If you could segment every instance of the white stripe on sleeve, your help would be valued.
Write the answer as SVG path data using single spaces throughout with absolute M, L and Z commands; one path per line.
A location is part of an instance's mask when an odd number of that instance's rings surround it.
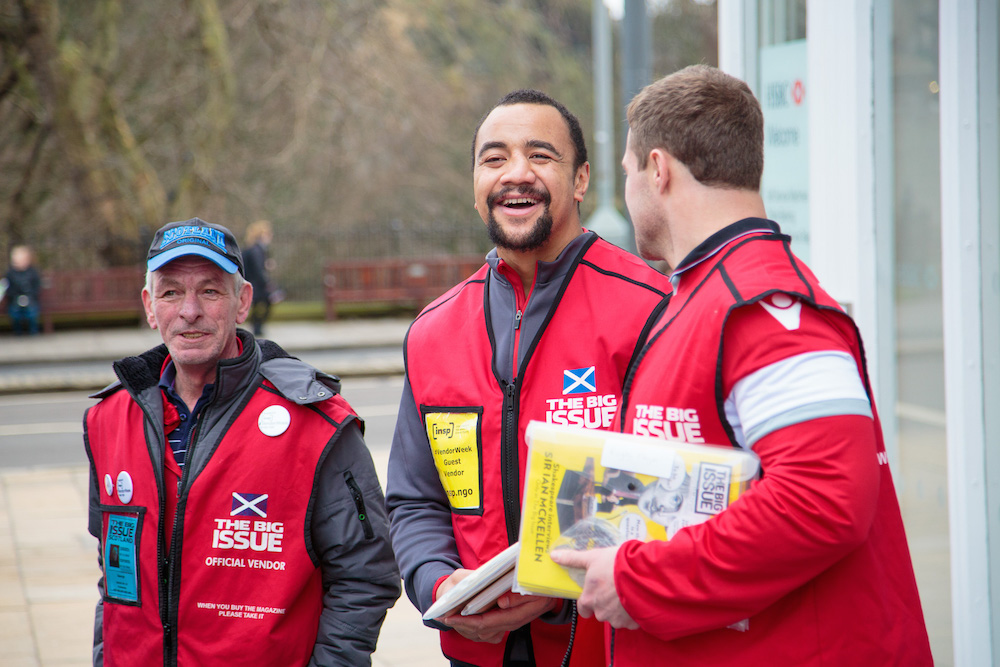
M 745 448 L 751 447 L 761 438 L 784 427 L 823 417 L 849 415 L 872 416 L 871 404 L 865 391 L 854 359 L 846 352 L 830 350 L 805 353 L 789 357 L 760 369 L 738 381 L 725 401 L 725 414 L 733 427 L 738 443 Z

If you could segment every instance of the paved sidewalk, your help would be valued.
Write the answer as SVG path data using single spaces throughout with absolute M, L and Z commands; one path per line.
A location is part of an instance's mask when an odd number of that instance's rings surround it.
M 34 336 L 14 336 L 0 333 L 0 365 L 32 361 L 103 360 L 139 353 L 162 342 L 159 333 L 144 324 L 140 327 L 120 327 L 105 329 L 90 329 L 68 330 Z M 330 349 L 400 344 L 413 318 L 370 318 L 366 319 L 343 319 L 331 322 L 323 321 L 276 321 L 266 323 L 262 337 L 276 341 L 290 351 L 297 349 Z
M 87 532 L 87 468 L 79 467 L 0 469 L 0 667 L 64 667 L 89 664 L 98 576 L 96 539 Z M 106 361 L 141 352 L 161 342 L 158 333 L 149 329 L 121 328 L 105 330 L 68 331 L 28 338 L 0 336 L 0 392 L 51 391 L 104 386 L 111 379 L 110 364 L 102 364 L 102 370 L 67 377 L 60 362 Z M 361 347 L 386 347 L 387 354 L 365 357 L 336 370 L 343 375 L 402 373 L 401 343 L 410 319 L 379 319 L 330 322 L 276 322 L 267 324 L 264 336 L 277 342 L 292 354 Z M 436 667 L 446 665 L 438 644 L 437 632 L 423 626 L 418 613 L 404 595 L 389 612 L 373 660 L 374 667 Z M 373 452 L 376 466 L 384 487 L 387 453 Z M 33 363 L 52 363 L 52 372 L 18 371 Z
M 87 531 L 87 471 L 85 467 L 0 471 L 0 665 L 7 667 L 66 667 L 90 664 L 95 604 L 98 598 L 96 583 L 99 576 L 96 540 Z M 438 644 L 437 632 L 422 625 L 418 612 L 404 596 L 389 610 L 373 660 L 373 667 L 440 667 L 446 665 Z M 375 462 L 384 480 L 386 456 Z
M 9 394 L 26 392 L 99 389 L 114 379 L 110 361 L 126 356 L 138 354 L 161 343 L 160 332 L 144 327 L 126 327 L 62 331 L 33 337 L 15 337 L 9 334 L 0 335 L 0 393 Z M 373 318 L 331 322 L 317 321 L 269 322 L 265 327 L 263 337 L 276 342 L 292 355 L 298 356 L 304 352 L 318 353 L 366 348 L 383 348 L 383 352 L 377 355 L 360 355 L 355 359 L 349 357 L 337 363 L 336 372 L 343 377 L 361 375 L 402 374 L 402 342 L 411 320 L 402 318 Z M 79 367 L 79 362 L 103 362 L 91 367 Z M 61 361 L 75 366 L 59 366 Z

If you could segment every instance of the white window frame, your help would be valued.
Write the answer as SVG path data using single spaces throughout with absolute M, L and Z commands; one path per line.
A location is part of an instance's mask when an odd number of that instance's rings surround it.
M 1000 163 L 997 118 L 998 78 L 998 11 L 995 0 L 941 0 L 939 46 L 943 298 L 953 643 L 957 667 L 1000 664 L 1000 569 L 991 566 L 990 553 L 1000 562 L 1000 451 L 989 451 L 986 443 L 1000 444 L 1000 418 L 984 408 L 1000 404 L 1000 262 Z M 893 204 L 892 181 L 892 3 L 888 0 L 855 0 L 844 4 L 809 0 L 807 10 L 810 183 L 812 267 L 831 295 L 849 306 L 865 341 L 870 373 L 880 407 L 890 464 L 899 483 L 896 402 Z M 718 0 L 720 68 L 747 81 L 756 90 L 757 0 Z
M 898 442 L 895 344 L 893 189 L 879 185 L 892 182 L 891 26 L 884 13 L 891 10 L 890 4 L 864 0 L 850 3 L 809 2 L 807 6 L 807 30 L 810 102 L 810 175 L 811 265 L 827 291 L 850 310 L 864 341 L 870 379 L 878 405 L 891 469 L 900 481 Z
M 809 173 L 810 265 L 829 294 L 847 307 L 861 331 L 877 406 L 882 407 L 881 418 L 890 467 L 899 481 L 896 405 L 893 208 L 892 188 L 876 188 L 877 183 L 892 183 L 891 30 L 891 3 L 866 0 L 844 3 L 809 1 L 807 5 L 807 31 L 809 119 Z M 758 38 L 757 33 L 758 0 L 718 0 L 720 68 L 743 79 L 756 91 Z
M 984 331 L 995 331 L 998 307 L 995 291 L 991 299 L 983 278 L 996 274 L 996 203 L 982 200 L 983 192 L 995 189 L 997 140 L 994 123 L 984 124 L 984 138 L 991 137 L 993 143 L 980 153 L 981 119 L 995 118 L 996 107 L 989 114 L 980 108 L 980 72 L 991 76 L 996 87 L 996 10 L 977 0 L 943 0 L 939 6 L 939 43 L 941 150 L 942 259 L 948 467 L 951 580 L 954 654 L 957 667 L 997 664 L 991 633 L 997 626 L 997 581 L 991 581 L 990 542 L 997 543 L 996 512 L 991 523 L 988 508 L 988 469 L 985 390 L 995 391 L 996 377 L 986 378 L 985 363 L 991 354 L 984 345 Z M 980 62 L 980 43 L 994 54 L 992 63 Z M 991 424 L 993 443 L 997 442 L 995 418 Z M 988 174 L 994 179 L 984 187 L 981 177 Z M 1000 498 L 993 475 L 993 498 Z M 992 258 L 987 256 L 992 242 Z M 991 465 L 998 465 L 994 454 Z
M 980 102 L 979 145 L 988 149 L 981 151 L 980 162 L 981 183 L 987 185 L 979 189 L 982 257 L 983 367 L 983 406 L 1000 406 L 1000 190 L 996 187 L 1000 182 L 1000 73 L 1000 8 L 995 0 L 980 0 L 977 21 L 979 28 L 979 90 Z M 990 583 L 992 655 L 995 664 L 1000 658 L 1000 569 L 996 565 L 1000 560 L 1000 447 L 995 446 L 1000 440 L 1000 414 L 995 410 L 984 410 L 984 445 L 986 456 L 985 478 L 986 482 L 988 549 L 987 559 Z

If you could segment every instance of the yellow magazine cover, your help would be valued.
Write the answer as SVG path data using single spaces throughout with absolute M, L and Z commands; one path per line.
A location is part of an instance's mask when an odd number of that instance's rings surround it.
M 548 554 L 552 549 L 567 548 L 582 550 L 615 545 L 634 538 L 645 541 L 670 539 L 679 529 L 705 521 L 727 508 L 750 484 L 759 471 L 759 460 L 754 453 L 733 448 L 682 443 L 651 437 L 609 432 L 532 421 L 525 432 L 528 446 L 520 538 L 521 547 L 516 566 L 514 591 L 518 592 L 577 599 L 581 593 L 582 571 L 571 571 L 553 563 Z

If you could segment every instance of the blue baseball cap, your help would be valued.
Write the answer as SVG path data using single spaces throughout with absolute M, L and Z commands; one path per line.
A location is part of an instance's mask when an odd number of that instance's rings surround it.
M 169 223 L 157 230 L 147 255 L 147 267 L 149 271 L 155 271 L 171 261 L 180 257 L 194 255 L 203 257 L 212 261 L 228 273 L 245 275 L 243 261 L 240 249 L 234 236 L 226 227 L 209 223 L 196 217 L 186 221 Z

